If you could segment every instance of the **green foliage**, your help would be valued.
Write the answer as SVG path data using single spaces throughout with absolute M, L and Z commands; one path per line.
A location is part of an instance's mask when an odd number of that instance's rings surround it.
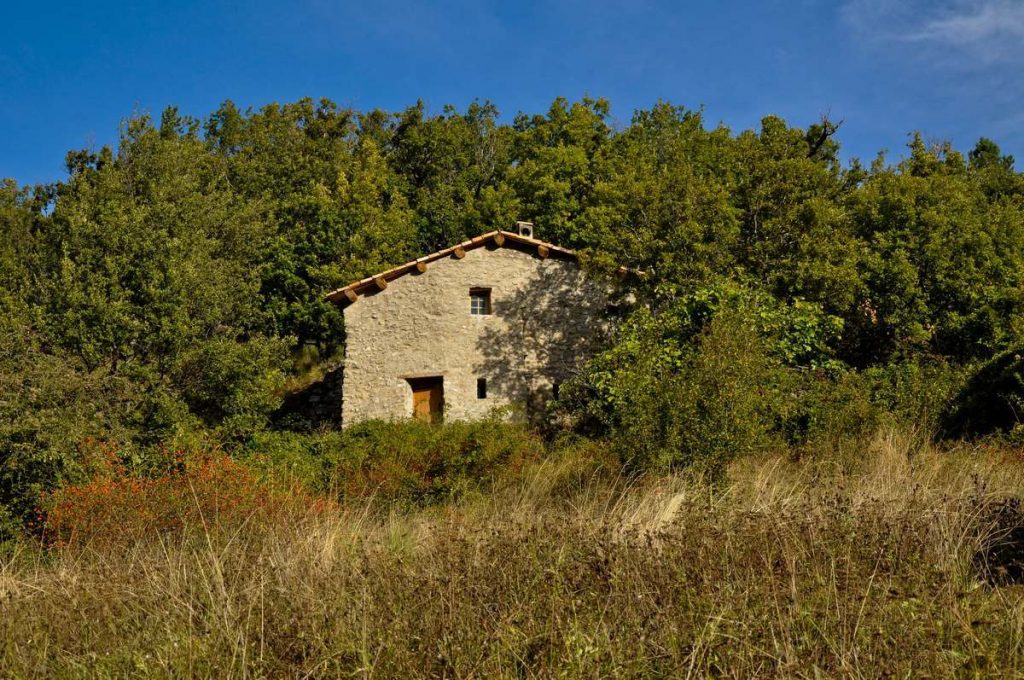
M 622 327 L 616 344 L 590 362 L 589 370 L 567 389 L 566 401 L 584 428 L 618 438 L 624 462 L 639 469 L 697 464 L 716 475 L 732 457 L 781 444 L 782 425 L 791 415 L 797 362 L 832 365 L 824 340 L 838 323 L 807 305 L 760 307 L 761 297 L 745 289 L 728 284 L 701 290 L 676 302 L 657 316 L 642 307 Z
M 892 427 L 910 430 L 923 439 L 929 439 L 941 432 L 941 419 L 962 383 L 964 370 L 946 362 L 931 360 L 916 360 L 858 371 L 813 371 L 799 373 L 800 379 L 793 386 L 791 415 L 783 424 L 787 442 L 798 445 L 797 451 L 847 450 L 862 449 L 881 428 Z
M 982 364 L 971 374 L 944 415 L 943 426 L 953 436 L 974 436 L 990 434 L 997 432 L 1011 432 L 1018 440 L 1024 427 L 1024 360 L 1020 346 L 1001 353 L 989 361 Z
M 824 312 L 820 306 L 800 300 L 786 305 L 764 292 L 724 282 L 677 299 L 656 315 L 642 307 L 623 323 L 613 346 L 593 359 L 580 377 L 568 386 L 562 403 L 582 430 L 616 439 L 623 462 L 644 469 L 695 465 L 717 475 L 731 458 L 750 452 L 787 446 L 818 450 L 824 442 L 862 444 L 886 422 L 913 423 L 926 437 L 939 430 L 941 414 L 947 409 L 961 383 L 963 370 L 943 361 L 917 360 L 853 371 L 832 355 L 842 333 L 842 321 Z
M 342 314 L 322 296 L 334 287 L 519 218 L 536 222 L 537 236 L 581 250 L 588 267 L 639 269 L 622 290 L 635 309 L 609 350 L 597 358 L 565 400 L 585 430 L 642 442 L 625 456 L 639 466 L 699 463 L 713 469 L 740 452 L 813 440 L 829 431 L 856 434 L 889 413 L 917 418 L 926 430 L 946 406 L 964 370 L 1021 344 L 1024 327 L 1024 178 L 994 142 L 984 138 L 965 156 L 945 144 L 928 146 L 918 134 L 896 161 L 840 164 L 836 124 L 826 120 L 801 130 L 772 115 L 748 132 L 707 126 L 703 113 L 662 101 L 615 126 L 607 100 L 586 98 L 575 102 L 558 99 L 543 114 L 518 114 L 507 124 L 489 101 L 431 114 L 421 102 L 399 112 L 360 111 L 310 99 L 242 111 L 229 101 L 202 120 L 168 107 L 156 122 L 143 114 L 125 121 L 117 147 L 67 153 L 68 179 L 50 186 L 22 187 L 7 179 L 0 184 L 0 462 L 2 515 L 22 519 L 40 492 L 77 475 L 79 443 L 89 437 L 119 441 L 142 465 L 161 441 L 204 441 L 238 449 L 277 438 L 265 429 L 289 377 L 310 370 L 310 357 L 335 361 L 345 345 Z M 974 378 L 978 395 L 994 379 L 1010 403 L 1017 391 L 995 367 Z M 388 444 L 397 461 L 413 455 Z
M 103 370 L 90 371 L 73 360 L 64 360 L 41 351 L 37 338 L 23 328 L 0 328 L 0 508 L 0 542 L 13 530 L 13 525 L 29 519 L 41 494 L 64 482 L 80 479 L 84 470 L 80 447 L 91 438 L 107 436 L 130 438 L 133 406 L 142 396 L 136 387 L 123 377 L 114 376 Z
M 501 475 L 513 475 L 526 464 L 540 460 L 545 450 L 543 442 L 521 424 L 487 420 L 473 423 L 456 423 L 434 426 L 414 421 L 399 423 L 376 421 L 361 423 L 341 431 L 305 435 L 287 432 L 264 432 L 253 437 L 242 452 L 249 465 L 270 475 L 284 476 L 289 481 L 298 481 L 306 487 L 344 499 L 365 496 L 384 500 L 423 504 L 456 498 L 471 490 L 489 485 Z
M 894 168 L 878 169 L 847 199 L 855 231 L 870 244 L 862 263 L 866 296 L 861 306 L 866 319 L 857 325 L 859 337 L 851 338 L 860 362 L 883 363 L 889 359 L 930 352 L 962 362 L 991 356 L 1019 336 L 1024 310 L 1021 294 L 1024 235 L 1023 194 L 992 201 L 984 191 L 985 178 L 967 168 L 959 154 L 946 147 L 928 149 L 918 135 L 910 144 L 911 155 Z

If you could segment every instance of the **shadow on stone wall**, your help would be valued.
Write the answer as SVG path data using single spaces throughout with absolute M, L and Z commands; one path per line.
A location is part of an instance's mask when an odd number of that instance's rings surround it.
M 340 427 L 343 386 L 343 365 L 327 371 L 321 379 L 311 383 L 300 390 L 287 394 L 281 406 L 271 416 L 272 426 L 277 429 L 305 432 L 328 428 Z
M 477 348 L 483 359 L 473 370 L 488 381 L 488 389 L 510 396 L 513 401 L 525 406 L 528 418 L 535 419 L 544 413 L 544 404 L 551 396 L 551 385 L 568 381 L 606 341 L 609 327 L 609 298 L 599 279 L 588 279 L 586 274 L 576 266 L 543 268 L 512 296 L 493 299 L 492 313 L 506 321 L 507 328 L 488 328 L 478 341 Z

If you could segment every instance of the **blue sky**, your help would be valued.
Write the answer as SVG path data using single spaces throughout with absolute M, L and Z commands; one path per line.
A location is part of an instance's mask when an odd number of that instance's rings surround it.
M 965 151 L 983 134 L 1024 160 L 1024 0 L 782 0 L 695 2 L 572 0 L 538 3 L 299 0 L 295 2 L 240 1 L 120 2 L 93 0 L 89 2 L 14 3 L 0 9 L 0 175 L 28 183 L 62 179 L 66 151 L 116 142 L 119 121 L 135 112 L 158 113 L 170 103 L 195 116 L 205 116 L 227 98 L 244 107 L 313 96 L 360 108 L 401 108 L 422 98 L 433 112 L 450 103 L 461 107 L 476 98 L 492 100 L 508 119 L 518 111 L 541 112 L 557 97 L 603 96 L 611 99 L 615 120 L 626 125 L 634 110 L 663 99 L 703 110 L 710 123 L 722 122 L 737 130 L 756 126 L 762 116 L 773 112 L 802 127 L 826 114 L 845 121 L 840 137 L 845 156 L 870 160 L 881 148 L 899 156 L 910 131 L 921 130 L 929 140 L 948 139 Z

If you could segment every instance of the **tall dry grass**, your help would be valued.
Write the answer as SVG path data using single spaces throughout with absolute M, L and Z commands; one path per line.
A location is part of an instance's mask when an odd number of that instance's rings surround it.
M 625 676 L 866 677 L 1024 674 L 1024 601 L 1017 586 L 990 586 L 976 558 L 996 538 L 1010 535 L 1005 499 L 1024 495 L 1024 466 L 1013 452 L 964 446 L 942 452 L 896 430 L 880 434 L 867 449 L 840 459 L 794 461 L 783 456 L 743 460 L 732 467 L 725 487 L 679 477 L 633 480 L 588 476 L 588 466 L 570 458 L 540 464 L 522 481 L 448 505 L 403 514 L 370 502 L 341 508 L 336 514 L 154 536 L 116 546 L 69 546 L 48 553 L 28 546 L 0 562 L 0 674 L 4 677 L 425 677 L 620 677 Z

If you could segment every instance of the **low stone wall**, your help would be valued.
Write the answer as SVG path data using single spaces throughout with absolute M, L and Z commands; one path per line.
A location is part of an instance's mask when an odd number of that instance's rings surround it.
M 340 365 L 328 370 L 321 379 L 310 384 L 300 390 L 287 395 L 282 404 L 272 417 L 274 424 L 283 428 L 303 431 L 319 429 L 325 427 L 339 427 L 341 423 L 341 413 L 339 407 L 343 397 L 343 388 L 344 366 Z

